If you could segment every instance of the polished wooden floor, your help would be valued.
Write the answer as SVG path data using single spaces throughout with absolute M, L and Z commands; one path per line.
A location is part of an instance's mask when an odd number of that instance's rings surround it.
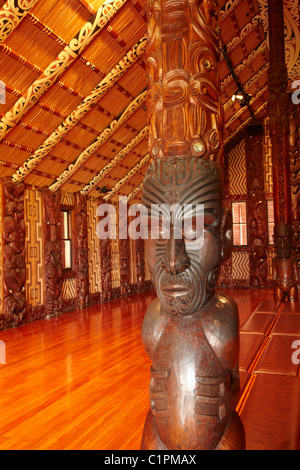
M 91 308 L 66 314 L 60 317 L 42 320 L 16 328 L 0 332 L 0 338 L 6 345 L 6 363 L 0 365 L 1 398 L 0 403 L 0 450 L 43 449 L 105 449 L 133 450 L 139 448 L 144 420 L 148 409 L 149 361 L 142 347 L 140 336 L 141 325 L 146 308 L 154 296 L 153 291 L 113 301 Z M 238 302 L 240 313 L 240 324 L 244 323 L 261 301 L 272 296 L 272 291 L 256 290 L 227 291 Z

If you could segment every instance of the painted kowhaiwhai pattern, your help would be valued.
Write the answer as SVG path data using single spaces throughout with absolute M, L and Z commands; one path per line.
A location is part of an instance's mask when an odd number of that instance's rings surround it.
M 12 176 L 13 182 L 20 182 L 39 164 L 60 141 L 65 137 L 68 132 L 76 126 L 81 120 L 105 94 L 140 57 L 145 51 L 146 38 L 144 36 L 106 76 L 92 91 L 63 121 L 52 133 L 34 152 Z M 52 191 L 58 189 L 69 176 L 81 166 L 80 162 L 85 162 L 84 156 L 80 155 L 74 164 L 70 165 L 59 177 L 51 188 Z M 116 120 L 109 127 L 116 125 Z M 139 101 L 140 96 L 134 102 Z
M 118 10 L 122 7 L 126 0 L 106 0 L 97 11 L 69 43 L 60 53 L 57 57 L 46 69 L 36 81 L 29 87 L 25 96 L 20 97 L 13 106 L 0 121 L 0 139 L 2 139 L 38 101 L 44 94 L 87 46 L 91 41 L 105 26 Z

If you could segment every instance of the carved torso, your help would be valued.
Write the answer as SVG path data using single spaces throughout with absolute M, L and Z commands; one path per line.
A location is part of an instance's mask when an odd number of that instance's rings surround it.
M 160 313 L 160 318 L 157 323 L 157 305 L 155 300 L 147 311 L 143 329 L 143 338 L 145 345 L 153 356 L 150 385 L 150 401 L 152 412 L 155 418 L 159 437 L 168 449 L 215 449 L 223 436 L 231 406 L 232 387 L 234 382 L 234 371 L 238 359 L 238 342 L 234 342 L 237 347 L 229 349 L 225 347 L 229 341 L 236 340 L 238 330 L 237 311 L 234 302 L 217 293 L 207 304 L 205 309 L 199 314 L 183 317 Z M 157 335 L 159 322 L 161 326 Z

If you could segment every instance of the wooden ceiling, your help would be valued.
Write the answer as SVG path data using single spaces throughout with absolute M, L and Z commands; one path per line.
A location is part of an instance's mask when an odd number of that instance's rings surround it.
M 0 1 L 0 79 L 6 85 L 0 88 L 0 147 L 0 177 L 10 176 L 13 181 L 39 187 L 48 186 L 52 190 L 60 189 L 67 192 L 79 191 L 93 197 L 103 194 L 107 201 L 117 201 L 120 195 L 126 195 L 132 203 L 140 199 L 140 189 L 149 159 L 147 148 L 147 112 L 145 102 L 147 82 L 144 59 L 147 22 L 146 11 L 146 0 L 88 0 L 19 0 Z M 267 0 L 221 0 L 221 34 L 222 44 L 235 73 L 245 92 L 251 95 L 250 107 L 242 107 L 230 97 L 239 89 L 224 55 L 221 56 L 220 70 L 225 118 L 224 142 L 227 142 L 252 119 L 252 115 L 265 115 L 268 96 L 267 76 L 268 66 L 268 33 Z M 285 0 L 286 52 L 290 84 L 300 76 L 299 0 Z M 27 4 L 27 10 L 16 19 L 12 6 Z M 105 187 L 109 192 L 101 193 Z

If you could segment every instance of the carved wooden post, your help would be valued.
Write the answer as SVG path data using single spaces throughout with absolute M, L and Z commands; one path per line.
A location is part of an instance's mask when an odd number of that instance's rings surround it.
M 298 300 L 297 286 L 299 276 L 296 265 L 296 260 L 291 256 L 292 238 L 293 233 L 291 222 L 291 188 L 289 143 L 290 125 L 290 98 L 287 92 L 287 70 L 285 62 L 283 0 L 269 0 L 269 6 L 268 10 L 269 22 L 270 66 L 268 75 L 270 96 L 268 104 L 269 116 L 270 116 L 269 125 L 272 148 L 273 180 L 274 206 L 274 215 L 275 221 L 274 236 L 277 255 L 273 260 L 273 279 L 275 283 L 274 295 L 276 300 L 293 301 Z
M 153 157 L 144 180 L 142 201 L 151 216 L 151 228 L 156 226 L 156 236 L 145 239 L 146 254 L 157 297 L 148 307 L 143 323 L 142 336 L 144 347 L 152 362 L 150 385 L 150 409 L 145 423 L 141 449 L 177 450 L 216 449 L 243 449 L 245 444 L 243 426 L 235 410 L 239 391 L 239 342 L 237 306 L 233 300 L 215 291 L 221 261 L 229 258 L 232 242 L 232 221 L 229 213 L 222 207 L 222 170 L 218 162 L 222 161 L 222 115 L 220 101 L 220 85 L 218 73 L 219 49 L 219 17 L 218 0 L 149 0 L 147 60 L 149 85 L 148 91 L 149 149 Z
M 127 229 L 127 212 L 121 217 L 119 217 L 119 234 L 121 234 L 118 241 L 119 245 L 119 258 L 120 280 L 120 291 L 122 296 L 127 294 L 130 282 L 130 270 L 129 243 Z
M 76 288 L 77 308 L 83 308 L 89 305 L 89 289 L 88 266 L 88 251 L 87 228 L 87 204 L 86 197 L 77 192 L 75 195 L 75 204 L 74 213 L 75 225 L 74 240 L 76 260 L 75 262 L 76 278 Z
M 264 288 L 268 286 L 267 249 L 267 213 L 265 196 L 264 191 L 264 173 L 263 150 L 263 126 L 254 124 L 247 127 L 246 144 L 247 187 L 248 193 L 248 212 L 247 216 L 248 222 L 248 236 L 250 252 L 250 286 Z
M 53 194 L 46 186 L 42 190 L 42 196 L 44 212 L 43 228 L 44 236 L 44 262 L 45 308 L 46 316 L 58 315 L 62 313 L 63 302 L 62 295 L 62 266 L 61 259 L 62 253 L 61 238 L 60 215 L 60 192 L 58 191 Z
M 99 239 L 100 249 L 100 268 L 101 290 L 101 297 L 102 301 L 109 301 L 112 297 L 112 287 L 111 264 L 111 244 L 109 236 L 103 239 L 101 238 Z M 102 197 L 98 199 L 100 205 L 106 203 Z M 110 231 L 110 223 L 108 223 L 108 226 L 105 231 Z M 99 222 L 102 217 L 99 217 Z
M 289 158 L 289 116 L 290 98 L 287 92 L 287 70 L 285 62 L 284 29 L 283 4 L 283 0 L 269 0 L 268 14 L 269 16 L 269 47 L 270 51 L 268 81 L 270 96 L 268 104 L 269 118 L 269 127 L 272 149 L 273 179 L 274 209 L 275 225 L 282 221 L 287 224 L 291 224 L 291 188 Z
M 21 323 L 26 311 L 25 283 L 26 277 L 25 252 L 25 234 L 24 211 L 24 198 L 25 184 L 16 185 L 12 181 L 4 179 L 3 184 L 4 214 L 3 225 L 3 292 L 4 314 L 5 322 L 7 326 L 17 326 Z
M 290 159 L 291 181 L 291 220 L 293 228 L 293 234 L 292 255 L 296 258 L 299 270 L 300 268 L 300 170 L 300 109 L 299 105 L 291 105 L 290 128 Z
M 136 240 L 136 260 L 137 282 L 137 290 L 140 291 L 144 290 L 145 286 L 145 258 L 144 241 L 141 237 Z

